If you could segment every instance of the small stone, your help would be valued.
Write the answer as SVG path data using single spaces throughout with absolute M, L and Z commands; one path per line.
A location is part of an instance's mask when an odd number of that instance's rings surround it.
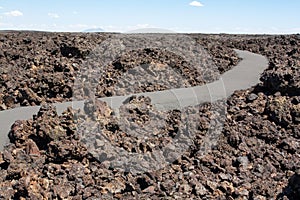
M 191 188 L 188 184 L 184 184 L 180 187 L 182 187 L 184 193 L 188 193 L 190 190 Z
M 117 182 L 113 183 L 110 183 L 106 184 L 105 189 L 109 191 L 109 192 L 113 194 L 118 193 L 119 193 L 123 190 L 125 189 L 125 184 L 124 184 L 121 182 L 117 183 Z
M 105 144 L 103 140 L 97 139 L 96 139 L 95 143 L 95 147 L 98 148 L 99 147 L 103 147 Z
M 151 186 L 147 187 L 147 188 L 143 190 L 143 192 L 148 193 L 155 193 L 155 186 Z
M 243 167 L 247 167 L 249 162 L 248 158 L 246 157 L 248 156 L 242 156 L 237 158 L 237 162 Z
M 223 188 L 224 192 L 225 190 L 227 194 L 231 194 L 235 191 L 234 190 L 233 184 L 226 181 L 225 181 L 221 183 L 221 188 Z
M 207 183 L 206 183 L 209 188 L 214 191 L 215 191 L 217 187 L 217 183 L 211 181 L 207 181 Z
M 0 165 L 5 162 L 3 159 L 3 155 L 1 151 L 0 153 Z
M 276 97 L 280 97 L 281 96 L 281 92 L 277 92 L 273 95 Z
M 253 200 L 266 200 L 266 197 L 259 195 L 255 197 L 254 196 Z
M 4 104 L 0 104 L 0 110 L 6 110 L 7 108 L 8 107 Z
M 257 99 L 258 97 L 256 94 L 252 93 L 249 95 L 248 94 L 247 100 L 249 101 L 253 101 Z
M 249 195 L 249 191 L 243 188 L 241 188 L 237 190 L 236 193 L 237 195 L 242 196 L 248 196 Z
M 219 176 L 222 180 L 229 180 L 230 179 L 230 175 L 222 173 L 220 173 Z
M 70 193 L 74 192 L 74 188 L 71 185 L 67 184 L 62 186 L 61 185 L 57 186 L 54 186 L 54 193 L 56 193 L 60 199 L 65 199 L 70 196 Z
M 207 189 L 200 183 L 196 185 L 195 188 L 196 194 L 202 196 L 206 194 L 207 193 Z
M 8 107 L 12 107 L 14 105 L 15 101 L 14 97 L 10 95 L 4 97 L 4 102 Z
M 39 156 L 40 154 L 39 148 L 38 147 L 35 142 L 31 139 L 28 139 L 26 146 L 26 152 L 28 155 L 32 155 Z

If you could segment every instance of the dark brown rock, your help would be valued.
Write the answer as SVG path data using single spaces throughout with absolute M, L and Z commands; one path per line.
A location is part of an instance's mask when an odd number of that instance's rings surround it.
M 299 105 L 299 36 L 292 35 L 283 36 L 200 35 L 192 34 L 196 41 L 212 53 L 212 60 L 220 65 L 219 69 L 222 73 L 239 61 L 231 48 L 244 49 L 267 56 L 270 62 L 269 67 L 262 76 L 262 83 L 243 91 L 236 91 L 227 101 L 226 120 L 221 134 L 212 149 L 204 154 L 198 153 L 212 124 L 223 124 L 215 120 L 217 115 L 213 110 L 218 108 L 218 104 L 205 104 L 180 111 L 175 110 L 168 113 L 161 113 L 153 109 L 150 99 L 146 97 L 131 97 L 121 106 L 123 125 L 117 122 L 113 110 L 101 101 L 87 103 L 84 111 L 67 110 L 59 117 L 53 106 L 43 105 L 38 113 L 32 119 L 15 122 L 9 134 L 10 143 L 0 154 L 0 199 L 153 199 L 255 199 L 259 200 L 272 199 L 299 199 L 299 146 L 300 142 Z M 72 85 L 75 75 L 82 67 L 86 54 L 110 35 L 106 34 L 34 33 L 28 32 L 0 32 L 0 62 L 7 67 L 0 68 L 0 109 L 7 109 L 20 105 L 30 105 L 69 100 L 72 95 Z M 82 130 L 98 130 L 88 126 L 90 121 L 97 122 L 109 142 L 131 153 L 138 152 L 142 154 L 164 147 L 173 139 L 182 123 L 186 119 L 185 125 L 196 130 L 192 144 L 175 160 L 158 170 L 135 174 L 116 169 L 109 165 L 110 152 L 101 150 L 107 143 L 96 133 L 92 132 L 90 142 L 101 154 L 93 154 L 82 139 Z M 178 69 L 180 76 L 185 75 L 190 85 L 203 84 L 203 79 L 177 56 L 153 49 L 146 49 L 125 54 L 107 67 L 105 77 L 99 80 L 98 96 L 108 96 L 127 91 L 115 90 L 114 85 L 128 70 L 137 69 L 137 65 L 149 63 L 142 69 L 148 73 L 156 75 L 168 65 Z M 162 129 L 149 127 L 147 139 L 142 140 L 125 130 L 129 127 L 142 128 L 148 125 L 156 125 L 164 120 L 153 123 L 151 117 L 161 115 L 166 122 Z M 154 91 L 168 88 L 163 84 L 154 84 L 147 79 L 148 83 L 134 89 L 134 91 Z M 210 78 L 216 78 L 214 73 L 208 72 Z M 87 126 L 78 127 L 83 120 Z M 126 86 L 126 80 L 118 84 Z M 9 45 L 13 41 L 15 46 Z M 176 75 L 168 72 L 172 77 Z M 105 159 L 98 159 L 100 155 Z M 170 63 L 169 56 L 173 59 Z

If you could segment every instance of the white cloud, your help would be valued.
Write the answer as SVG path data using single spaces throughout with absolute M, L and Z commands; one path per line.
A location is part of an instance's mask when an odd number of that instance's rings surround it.
M 56 19 L 60 17 L 57 13 L 48 13 L 48 15 L 51 19 L 52 18 Z
M 205 6 L 203 4 L 198 1 L 193 1 L 188 4 L 191 6 L 200 7 Z
M 2 9 L 4 8 L 0 6 L 0 9 Z
M 11 17 L 16 17 L 23 16 L 23 13 L 22 12 L 18 10 L 13 10 L 15 11 L 5 12 L 4 15 Z

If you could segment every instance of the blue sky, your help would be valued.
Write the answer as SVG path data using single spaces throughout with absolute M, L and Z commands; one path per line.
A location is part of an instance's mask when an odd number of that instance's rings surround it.
M 177 32 L 223 33 L 300 33 L 300 0 L 294 0 L 281 1 L 277 0 L 201 0 L 197 1 L 189 0 L 84 0 L 19 0 L 0 0 L 0 30 L 10 29 L 58 31 L 80 31 L 92 28 L 101 28 L 107 31 L 111 31 L 124 32 L 141 28 L 159 28 L 171 30 Z

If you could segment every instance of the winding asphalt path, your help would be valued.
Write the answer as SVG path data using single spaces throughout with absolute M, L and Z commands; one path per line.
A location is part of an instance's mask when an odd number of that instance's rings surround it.
M 138 96 L 141 95 L 149 96 L 153 105 L 160 110 L 166 110 L 182 108 L 188 106 L 197 105 L 206 102 L 213 102 L 217 100 L 225 99 L 231 95 L 235 91 L 250 88 L 258 83 L 261 74 L 268 66 L 268 60 L 263 56 L 246 51 L 235 50 L 242 61 L 232 69 L 222 74 L 220 79 L 214 82 L 202 86 L 198 86 L 187 88 L 174 89 L 154 92 L 133 94 Z M 4 145 L 8 142 L 8 134 L 12 124 L 17 120 L 26 120 L 32 118 L 33 115 L 37 113 L 40 107 L 38 106 L 31 106 L 29 107 L 20 107 L 4 111 L 0 111 L 0 150 L 2 150 Z M 100 98 L 99 100 L 105 101 L 110 106 L 118 112 L 118 109 L 126 99 L 132 95 L 126 96 L 119 96 Z M 75 102 L 55 103 L 58 114 L 60 114 L 70 106 L 76 109 L 83 108 L 84 102 L 82 101 Z

